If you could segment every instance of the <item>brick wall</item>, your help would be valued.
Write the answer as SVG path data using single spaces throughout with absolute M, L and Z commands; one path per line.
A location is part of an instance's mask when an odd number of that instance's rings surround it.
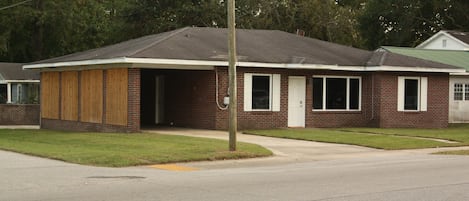
M 288 127 L 288 76 L 305 76 L 307 85 L 306 88 L 306 104 L 305 121 L 306 127 L 361 127 L 368 126 L 371 119 L 371 107 L 369 107 L 371 100 L 370 94 L 371 90 L 371 77 L 369 73 L 360 73 L 333 71 L 290 70 L 280 69 L 249 68 L 238 68 L 237 77 L 238 81 L 237 85 L 238 93 L 238 127 L 240 130 L 247 129 L 282 128 Z M 311 79 L 313 75 L 362 76 L 362 110 L 358 112 L 334 112 L 312 111 L 312 84 Z M 280 112 L 250 111 L 244 112 L 244 73 L 256 73 L 277 74 L 281 74 L 281 91 Z M 227 95 L 228 80 L 227 67 L 218 67 L 217 71 L 219 75 L 219 102 L 222 103 L 223 97 Z M 216 129 L 227 129 L 228 125 L 228 111 L 217 109 Z
M 165 124 L 174 126 L 210 129 L 215 129 L 215 112 L 216 108 L 215 99 L 215 83 L 214 81 L 215 75 L 213 71 L 201 71 L 179 70 L 144 70 L 144 85 L 155 85 L 154 79 L 150 79 L 157 75 L 164 76 L 165 83 L 164 96 L 164 116 Z M 150 119 L 142 119 L 142 122 L 154 122 L 155 107 L 154 106 L 154 87 L 149 87 L 145 86 L 145 90 L 142 95 L 145 99 L 151 99 L 144 103 L 142 110 L 144 110 L 142 114 L 143 118 L 152 118 Z M 152 111 L 146 112 L 147 109 Z
M 119 126 L 106 124 L 97 123 L 93 123 L 74 121 L 61 120 L 51 119 L 42 118 L 41 121 L 41 128 L 44 129 L 59 130 L 68 131 L 91 132 L 134 132 L 132 131 L 127 130 L 127 127 L 123 126 Z
M 0 104 L 0 125 L 39 125 L 40 111 L 40 105 L 36 104 L 19 105 L 15 104 Z
M 308 127 L 446 127 L 448 115 L 448 75 L 441 73 L 420 74 L 418 73 L 399 73 L 385 72 L 381 73 L 361 72 L 325 71 L 272 69 L 258 68 L 238 68 L 237 77 L 238 81 L 237 85 L 238 93 L 238 126 L 239 130 L 248 129 L 279 128 L 283 128 L 288 126 L 288 76 L 305 76 L 307 85 L 306 88 L 306 99 L 305 126 Z M 361 111 L 312 111 L 312 83 L 311 79 L 313 75 L 358 76 L 362 78 L 362 88 Z M 269 112 L 257 111 L 245 112 L 243 95 L 244 91 L 244 73 L 258 73 L 281 74 L 281 95 L 280 112 Z M 397 76 L 428 76 L 428 112 L 397 112 Z M 219 101 L 221 105 L 224 96 L 227 96 L 228 76 L 226 67 L 217 67 L 217 71 L 219 75 Z M 228 129 L 228 111 L 217 109 L 215 129 Z
M 127 121 L 128 119 L 127 130 L 129 132 L 136 132 L 140 131 L 140 114 L 141 92 L 141 70 L 139 69 L 128 69 L 128 116 Z
M 378 103 L 375 105 L 376 111 L 375 115 L 376 119 L 376 126 L 381 127 L 395 127 L 440 128 L 448 127 L 448 114 L 449 104 L 448 100 L 449 88 L 449 75 L 441 73 L 429 73 L 425 74 L 409 73 L 374 73 L 374 79 L 376 84 L 376 88 L 380 88 L 375 95 L 375 99 Z M 417 112 L 403 112 L 397 111 L 397 88 L 398 76 L 409 76 L 428 77 L 428 88 L 427 111 Z

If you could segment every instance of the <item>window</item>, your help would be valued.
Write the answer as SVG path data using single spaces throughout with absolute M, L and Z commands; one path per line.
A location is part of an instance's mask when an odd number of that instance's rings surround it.
M 427 111 L 427 77 L 398 77 L 398 111 Z
M 280 111 L 280 74 L 260 74 L 244 73 L 244 111 Z
M 360 110 L 361 100 L 361 77 L 344 77 L 322 76 L 314 76 L 313 79 L 313 110 Z
M 7 101 L 7 85 L 5 84 L 0 84 L 0 104 L 5 104 Z
M 457 101 L 469 101 L 469 84 L 455 83 L 454 86 L 454 100 Z
M 442 41 L 442 47 L 445 48 L 447 47 L 447 41 L 448 40 L 444 39 Z
M 252 109 L 262 109 L 266 110 L 270 109 L 270 101 L 271 93 L 270 87 L 271 89 L 271 84 L 270 79 L 271 81 L 271 76 L 257 75 L 253 75 L 252 78 Z
M 463 87 L 465 85 L 458 83 L 457 82 L 454 86 L 454 100 L 458 101 L 459 100 L 464 100 Z
M 39 103 L 39 83 L 12 83 L 11 86 L 11 102 L 14 104 L 35 104 Z

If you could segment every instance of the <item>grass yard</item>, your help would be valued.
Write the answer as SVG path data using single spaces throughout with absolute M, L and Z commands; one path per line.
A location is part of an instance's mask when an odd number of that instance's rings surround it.
M 22 130 L 0 129 L 0 149 L 60 160 L 73 163 L 96 166 L 117 167 L 193 161 L 233 159 L 260 157 L 272 155 L 272 152 L 260 146 L 246 143 L 238 143 L 238 151 L 234 152 L 228 152 L 228 142 L 221 140 L 180 136 L 166 135 L 145 133 L 127 134 L 97 133 L 63 132 L 59 131 L 39 130 Z
M 458 150 L 454 151 L 448 151 L 438 152 L 434 154 L 450 155 L 469 155 L 469 150 Z
M 356 145 L 388 150 L 413 149 L 443 147 L 465 146 L 469 145 L 469 125 L 464 125 L 462 126 L 454 126 L 444 129 L 396 129 L 374 128 L 356 128 L 324 129 L 286 129 L 264 130 L 255 130 L 245 131 L 245 133 L 250 134 L 274 137 L 324 142 Z M 421 139 L 418 137 L 429 138 L 449 140 L 457 143 L 450 143 L 437 141 L 429 139 Z

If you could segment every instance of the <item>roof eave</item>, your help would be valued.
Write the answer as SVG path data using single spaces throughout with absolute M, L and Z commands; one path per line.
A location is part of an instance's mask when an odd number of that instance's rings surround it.
M 37 69 L 58 68 L 82 66 L 101 65 L 124 64 L 131 68 L 143 68 L 166 69 L 180 69 L 203 70 L 212 70 L 216 66 L 228 66 L 228 62 L 226 61 L 191 60 L 171 59 L 138 58 L 133 58 L 122 57 L 118 58 L 89 60 L 38 64 L 23 65 L 23 69 Z M 239 67 L 270 68 L 297 69 L 325 70 L 346 71 L 363 71 L 367 72 L 372 71 L 400 71 L 423 72 L 459 73 L 466 71 L 463 69 L 452 69 L 421 67 L 380 66 L 350 66 L 338 65 L 316 64 L 277 63 L 251 62 L 242 62 L 242 61 L 235 64 Z
M 425 67 L 412 67 L 392 66 L 368 66 L 367 68 L 366 66 L 366 71 L 386 71 L 405 72 L 426 72 L 445 73 L 461 73 L 465 72 L 465 69 L 455 68 L 445 68 Z

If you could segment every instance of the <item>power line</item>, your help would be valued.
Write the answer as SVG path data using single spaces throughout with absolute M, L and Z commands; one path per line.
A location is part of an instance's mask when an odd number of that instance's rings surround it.
M 14 7 L 24 4 L 33 0 L 26 0 L 21 2 L 13 4 L 12 5 L 0 8 L 0 12 L 2 10 L 4 10 Z

